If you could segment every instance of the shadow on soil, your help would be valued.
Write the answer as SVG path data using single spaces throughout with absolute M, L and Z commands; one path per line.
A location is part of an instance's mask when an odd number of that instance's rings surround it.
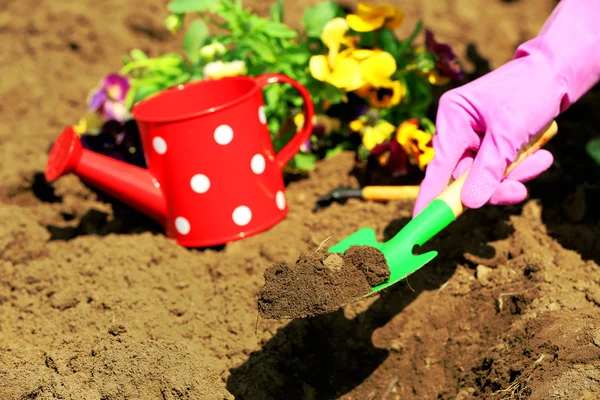
M 382 294 L 369 308 L 352 319 L 346 318 L 342 310 L 310 319 L 294 320 L 280 330 L 263 346 L 262 350 L 254 352 L 244 364 L 231 370 L 231 375 L 227 383 L 227 389 L 237 398 L 268 399 L 275 398 L 302 399 L 307 398 L 334 399 L 350 391 L 360 384 L 384 362 L 389 354 L 388 350 L 374 347 L 371 336 L 375 330 L 385 325 L 424 292 L 438 289 L 453 275 L 457 264 L 464 261 L 464 253 L 470 253 L 482 258 L 492 258 L 495 254 L 494 249 L 486 244 L 491 240 L 509 237 L 513 230 L 505 223 L 510 213 L 506 211 L 500 215 L 497 209 L 474 210 L 469 217 L 459 220 L 421 250 L 443 250 L 434 262 L 410 276 L 410 284 L 401 282 Z M 388 239 L 408 223 L 408 219 L 399 219 L 391 222 L 384 231 L 384 239 Z M 472 232 L 476 220 L 483 221 L 482 228 Z M 468 240 L 455 240 L 451 238 L 468 238 Z
M 91 209 L 84 214 L 79 220 L 76 226 L 69 226 L 65 227 L 50 225 L 46 227 L 51 235 L 50 241 L 59 240 L 71 240 L 78 237 L 90 235 L 99 236 L 106 236 L 112 234 L 135 234 L 147 232 L 158 233 L 162 231 L 160 226 L 144 216 L 131 211 L 125 215 L 119 216 L 115 215 L 115 218 L 109 220 L 110 214 L 96 209 Z M 67 221 L 73 218 L 70 214 L 63 214 L 63 218 Z
M 579 253 L 583 259 L 592 260 L 600 265 L 600 166 L 585 152 L 585 145 L 591 138 L 600 136 L 600 85 L 598 85 L 578 102 L 563 114 L 557 118 L 558 134 L 544 147 L 552 153 L 555 159 L 554 165 L 540 177 L 528 183 L 531 197 L 539 200 L 543 209 L 542 219 L 548 229 L 548 233 L 564 247 Z
M 112 207 L 114 215 L 95 209 L 91 209 L 78 219 L 76 226 L 67 226 L 47 225 L 46 228 L 50 234 L 50 241 L 68 241 L 83 236 L 91 235 L 96 236 L 106 236 L 112 234 L 138 234 L 148 232 L 155 234 L 163 234 L 164 230 L 157 222 L 136 210 L 109 196 L 103 194 L 100 200 L 108 202 Z M 39 172 L 33 175 L 33 182 L 30 188 L 34 197 L 38 200 L 45 203 L 62 203 L 63 197 L 56 195 L 55 190 L 51 183 L 47 182 L 43 173 Z M 192 251 L 201 251 L 208 250 L 221 251 L 227 246 L 225 245 L 200 248 L 188 248 Z M 65 222 L 73 221 L 77 217 L 64 211 L 61 215 Z

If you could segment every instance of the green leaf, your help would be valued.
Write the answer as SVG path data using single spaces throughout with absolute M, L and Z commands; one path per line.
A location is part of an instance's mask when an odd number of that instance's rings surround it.
M 275 137 L 275 133 L 279 131 L 281 127 L 281 123 L 279 119 L 273 118 L 269 118 L 268 122 L 268 126 L 271 138 Z M 276 139 L 273 143 L 275 151 L 279 151 L 283 146 Z
M 330 84 L 323 84 L 323 88 L 320 92 L 321 98 L 333 104 L 337 104 L 343 100 L 346 94 L 340 89 Z
M 215 11 L 218 6 L 219 1 L 215 0 L 174 0 L 168 4 L 167 7 L 170 12 L 174 14 L 181 14 L 194 12 L 209 11 Z
M 324 1 L 308 9 L 304 12 L 302 23 L 308 37 L 317 38 L 320 36 L 324 26 L 331 20 L 337 17 L 343 17 L 345 14 L 340 5 L 333 1 Z
M 380 30 L 379 34 L 379 38 L 380 46 L 383 50 L 391 54 L 394 58 L 398 58 L 399 54 L 399 47 L 400 43 L 395 36 L 394 32 L 387 28 L 385 28 Z
M 171 80 L 169 82 L 166 86 L 169 87 L 174 87 L 188 82 L 191 77 L 191 74 L 186 72 L 187 73 L 182 73 L 176 76 Z
M 420 77 L 413 73 L 400 79 L 407 87 L 408 96 L 402 101 L 406 103 L 405 111 L 411 116 L 424 116 L 432 101 L 431 86 L 425 77 Z
M 262 60 L 268 63 L 275 63 L 276 59 L 275 55 L 271 48 L 264 43 L 258 40 L 251 38 L 245 38 L 244 43 L 248 45 Z
M 280 95 L 280 87 L 277 85 L 269 85 L 264 88 L 264 94 L 265 102 L 267 107 L 272 106 L 273 106 L 279 103 Z
M 303 98 L 301 96 L 297 95 L 296 95 L 290 99 L 291 102 L 294 106 L 299 108 L 303 106 L 304 102 Z
M 417 55 L 414 60 L 411 64 L 419 70 L 425 73 L 429 72 L 435 68 L 435 63 L 436 61 L 434 55 L 429 53 L 423 53 Z
M 433 135 L 435 134 L 436 128 L 435 124 L 428 118 L 426 117 L 422 117 L 419 122 L 422 130 Z
M 288 39 L 293 38 L 298 36 L 298 32 L 294 30 L 289 28 L 288 26 L 283 23 L 279 22 L 267 22 L 261 26 L 260 30 L 272 37 Z
M 161 86 L 157 85 L 150 85 L 146 86 L 143 86 L 136 88 L 135 93 L 135 103 L 136 103 L 148 97 L 161 91 Z
M 131 87 L 127 92 L 127 93 L 125 97 L 125 105 L 128 110 L 132 110 L 131 109 L 134 103 L 136 97 L 136 93 L 137 89 L 133 87 Z
M 422 21 L 419 20 L 415 27 L 415 28 L 407 40 L 401 42 L 398 50 L 399 54 L 403 54 L 412 44 L 412 43 L 421 30 L 423 25 Z
M 191 75 L 189 79 L 190 83 L 191 82 L 202 80 L 204 79 L 204 76 L 202 70 L 195 70 Z
M 294 157 L 290 162 L 291 167 L 306 171 L 315 169 L 317 159 L 315 155 L 311 153 L 297 153 Z
M 145 52 L 140 49 L 132 49 L 130 53 L 131 58 L 135 61 L 144 60 L 148 59 L 148 57 L 145 53 Z
M 345 148 L 345 144 L 341 144 L 331 149 L 328 149 L 326 152 L 325 158 L 328 159 L 330 159 L 341 153 Z
M 585 149 L 588 155 L 599 165 L 600 165 L 600 137 L 596 137 L 587 142 Z
M 306 67 L 312 55 L 309 51 L 303 49 L 295 48 L 290 48 L 292 49 L 287 49 L 280 59 L 284 64 L 294 64 L 299 65 L 303 67 Z
M 201 20 L 198 19 L 192 22 L 189 26 L 186 32 L 184 39 L 184 49 L 187 56 L 190 61 L 195 64 L 199 61 L 200 57 L 199 51 L 208 36 L 209 33 L 207 25 Z
M 183 24 L 183 22 L 185 15 L 183 14 L 170 14 L 165 18 L 164 23 L 165 28 L 171 32 L 171 34 L 176 35 L 179 30 Z
M 357 150 L 357 154 L 360 159 L 364 161 L 366 161 L 368 158 L 370 154 L 370 151 L 362 144 L 360 144 Z
M 371 32 L 364 32 L 360 34 L 359 42 L 359 46 L 363 48 L 371 48 L 375 46 L 377 34 L 377 33 L 373 31 Z
M 277 22 L 283 22 L 284 14 L 284 4 L 283 0 L 277 0 L 272 6 L 270 10 L 270 16 L 272 21 Z
M 182 75 L 183 73 L 182 69 L 178 67 L 168 66 L 161 66 L 159 70 L 161 74 L 162 74 L 168 77 L 174 77 Z

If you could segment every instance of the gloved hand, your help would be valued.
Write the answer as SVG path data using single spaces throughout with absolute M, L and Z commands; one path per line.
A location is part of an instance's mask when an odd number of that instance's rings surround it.
M 503 205 L 519 203 L 527 197 L 527 191 L 522 182 L 535 178 L 549 167 L 554 160 L 547 150 L 539 150 L 525 160 L 502 181 L 502 175 L 521 147 L 550 122 L 593 87 L 600 79 L 600 0 L 561 0 L 535 38 L 519 46 L 513 60 L 480 78 L 444 94 L 440 100 L 436 122 L 437 131 L 433 139 L 435 156 L 429 164 L 413 212 L 414 217 L 446 188 L 451 177 L 455 179 L 471 168 L 461 193 L 461 200 L 467 208 L 478 208 L 486 204 Z

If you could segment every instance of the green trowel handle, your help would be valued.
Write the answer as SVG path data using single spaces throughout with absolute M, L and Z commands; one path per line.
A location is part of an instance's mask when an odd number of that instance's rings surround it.
M 555 121 L 551 121 L 548 125 L 537 134 L 531 138 L 529 142 L 524 146 L 520 150 L 517 154 L 515 161 L 508 166 L 503 176 L 505 177 L 524 160 L 533 153 L 545 145 L 557 132 L 557 125 Z M 461 215 L 466 209 L 461 201 L 460 196 L 461 191 L 469 171 L 466 171 L 463 175 L 449 185 L 445 191 L 436 198 L 443 201 L 451 208 L 455 218 Z
M 378 243 L 375 236 L 375 230 L 368 228 L 362 229 L 331 247 L 328 251 L 344 253 L 352 245 L 368 245 L 377 248 L 384 254 L 390 270 L 390 280 L 374 288 L 371 293 L 375 293 L 397 282 L 428 263 L 438 254 L 435 250 L 423 254 L 415 255 L 413 251 L 415 246 L 422 246 L 445 228 L 467 209 L 461 202 L 460 193 L 468 172 L 450 184 L 444 192 L 435 199 L 392 238 L 384 243 Z M 548 126 L 530 140 L 519 152 L 514 162 L 508 166 L 505 175 L 509 173 L 520 163 L 531 154 L 540 148 L 557 133 L 557 125 L 553 120 Z

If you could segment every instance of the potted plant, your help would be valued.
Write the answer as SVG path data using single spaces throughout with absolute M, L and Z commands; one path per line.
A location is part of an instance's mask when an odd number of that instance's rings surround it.
M 150 57 L 139 49 L 134 49 L 123 59 L 124 65 L 119 71 L 107 75 L 88 97 L 88 111 L 75 126 L 86 148 L 144 167 L 138 132 L 129 112 L 134 104 L 162 90 L 191 81 L 247 74 L 253 76 L 271 72 L 283 73 L 300 82 L 310 91 L 315 107 L 314 129 L 310 138 L 286 168 L 287 173 L 302 173 L 314 169 L 318 160 L 332 157 L 344 150 L 355 151 L 359 162 L 374 160 L 392 176 L 408 175 L 410 165 L 422 172 L 433 156 L 431 141 L 435 128 L 427 113 L 432 101 L 432 87 L 463 80 L 462 68 L 449 46 L 437 42 L 431 30 L 424 30 L 424 44 L 414 44 L 424 25 L 419 21 L 410 35 L 401 40 L 394 30 L 405 22 L 403 11 L 391 6 L 360 3 L 355 11 L 346 11 L 334 1 L 324 1 L 306 10 L 302 18 L 302 31 L 292 29 L 284 23 L 283 0 L 278 0 L 271 6 L 269 17 L 262 17 L 245 8 L 239 0 L 174 0 L 169 3 L 165 26 L 174 34 L 179 34 L 187 19 L 192 18 L 183 35 L 183 52 Z M 302 124 L 301 100 L 296 91 L 286 85 L 270 85 L 265 89 L 266 113 L 275 150 L 280 149 Z

